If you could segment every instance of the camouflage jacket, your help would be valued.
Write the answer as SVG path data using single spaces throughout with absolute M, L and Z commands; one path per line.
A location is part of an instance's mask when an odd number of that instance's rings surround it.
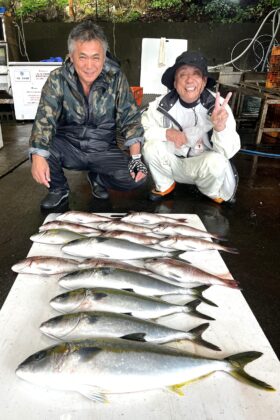
M 139 109 L 135 103 L 126 78 L 117 63 L 109 58 L 106 58 L 103 70 L 92 86 L 88 98 L 83 95 L 75 70 L 69 59 L 60 67 L 52 71 L 42 90 L 41 97 L 30 138 L 30 153 L 37 153 L 45 157 L 49 157 L 49 144 L 57 135 L 88 152 L 107 150 L 111 144 L 116 142 L 116 129 L 118 129 L 125 140 L 124 146 L 128 147 L 137 142 L 143 142 L 143 131 Z

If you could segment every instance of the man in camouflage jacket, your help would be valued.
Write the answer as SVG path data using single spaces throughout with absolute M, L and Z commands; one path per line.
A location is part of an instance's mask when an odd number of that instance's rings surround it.
M 88 171 L 88 179 L 91 185 L 93 195 L 98 198 L 108 199 L 107 188 L 122 190 L 130 190 L 142 185 L 146 181 L 147 170 L 141 159 L 141 146 L 143 142 L 143 130 L 140 120 L 140 113 L 134 100 L 125 76 L 121 71 L 118 63 L 111 58 L 107 51 L 107 41 L 101 28 L 89 21 L 77 25 L 70 33 L 68 40 L 69 57 L 61 67 L 52 71 L 43 88 L 30 139 L 30 151 L 32 162 L 32 176 L 39 183 L 49 188 L 48 194 L 41 203 L 42 208 L 51 209 L 68 199 L 69 187 L 62 168 Z M 117 127 L 124 138 L 124 145 L 129 151 L 130 156 L 118 147 L 116 141 L 116 133 Z

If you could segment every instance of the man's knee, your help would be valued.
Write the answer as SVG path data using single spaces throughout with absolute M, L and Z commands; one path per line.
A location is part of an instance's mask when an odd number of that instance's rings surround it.
M 149 142 L 145 143 L 142 149 L 142 153 L 144 158 L 147 163 L 149 163 L 153 161 L 158 159 L 164 152 L 165 154 L 166 147 L 165 143 L 161 142 Z
M 218 153 L 214 152 L 210 152 L 205 155 L 205 157 L 201 166 L 201 175 L 205 174 L 210 175 L 216 178 L 223 176 L 225 172 L 225 170 L 228 164 L 228 160 L 222 155 Z

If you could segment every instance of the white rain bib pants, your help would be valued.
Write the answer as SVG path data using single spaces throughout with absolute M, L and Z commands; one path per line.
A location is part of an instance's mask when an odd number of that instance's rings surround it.
M 211 198 L 219 197 L 226 201 L 230 199 L 234 193 L 236 185 L 235 178 L 229 160 L 221 154 L 214 151 L 205 151 L 199 156 L 185 158 L 176 156 L 168 151 L 168 142 L 150 141 L 144 144 L 142 151 L 145 161 L 149 167 L 152 176 L 155 183 L 156 190 L 161 191 L 167 191 L 175 181 L 183 183 L 196 185 L 200 192 Z

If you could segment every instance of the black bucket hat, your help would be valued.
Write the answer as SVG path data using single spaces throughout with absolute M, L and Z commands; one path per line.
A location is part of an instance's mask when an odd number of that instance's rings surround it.
M 185 51 L 179 56 L 177 58 L 174 65 L 170 67 L 163 73 L 161 81 L 163 85 L 165 85 L 168 89 L 172 90 L 174 87 L 174 82 L 176 70 L 183 65 L 187 65 L 195 67 L 199 69 L 204 77 L 207 77 L 207 82 L 206 87 L 210 88 L 214 86 L 217 82 L 211 77 L 209 77 L 207 66 L 207 61 L 205 57 L 199 52 L 189 51 Z

